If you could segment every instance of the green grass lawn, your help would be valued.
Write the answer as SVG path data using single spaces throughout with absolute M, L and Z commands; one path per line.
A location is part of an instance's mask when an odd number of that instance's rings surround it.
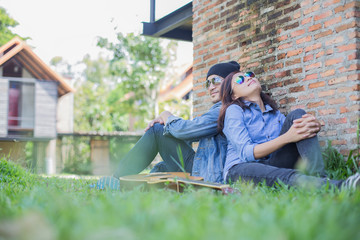
M 196 191 L 189 189 L 184 194 L 160 189 L 144 192 L 138 189 L 126 192 L 116 191 L 99 191 L 88 186 L 97 180 L 81 179 L 46 178 L 30 174 L 17 166 L 2 159 L 0 166 L 0 239 L 170 239 L 327 239 L 360 239 L 360 191 L 341 191 L 325 188 L 318 190 L 291 189 L 281 186 L 276 189 L 272 188 L 242 184 L 235 186 L 241 193 L 226 196 L 204 189 Z

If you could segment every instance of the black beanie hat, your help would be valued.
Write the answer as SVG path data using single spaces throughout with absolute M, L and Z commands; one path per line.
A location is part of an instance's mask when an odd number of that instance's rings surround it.
M 219 63 L 212 66 L 209 70 L 206 78 L 214 74 L 215 75 L 222 76 L 220 77 L 226 78 L 229 73 L 240 70 L 240 65 L 235 61 L 229 61 L 231 62 L 223 63 Z

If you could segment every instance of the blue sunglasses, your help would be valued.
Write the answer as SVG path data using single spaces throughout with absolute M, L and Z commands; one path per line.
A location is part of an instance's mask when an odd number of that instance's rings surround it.
M 255 74 L 252 72 L 247 72 L 243 75 L 241 75 L 237 76 L 236 81 L 235 79 L 235 83 L 240 84 L 242 84 L 245 80 L 246 77 L 253 78 L 255 77 Z

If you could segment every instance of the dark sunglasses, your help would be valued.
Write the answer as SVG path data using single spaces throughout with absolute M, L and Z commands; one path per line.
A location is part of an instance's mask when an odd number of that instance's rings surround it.
M 247 72 L 243 75 L 241 75 L 237 76 L 236 81 L 235 79 L 235 83 L 240 84 L 242 84 L 245 80 L 246 77 L 253 78 L 255 77 L 255 74 L 252 72 Z
M 223 79 L 222 78 L 218 76 L 214 76 L 213 78 L 209 79 L 206 80 L 205 84 L 206 88 L 210 88 L 209 87 L 211 83 L 214 85 L 220 84 L 221 83 Z

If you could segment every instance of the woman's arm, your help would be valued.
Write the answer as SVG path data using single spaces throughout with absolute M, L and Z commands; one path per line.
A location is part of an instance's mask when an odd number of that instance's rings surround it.
M 255 159 L 261 158 L 266 156 L 270 154 L 279 149 L 285 145 L 289 143 L 301 141 L 301 140 L 313 137 L 317 134 L 315 133 L 303 133 L 303 128 L 307 126 L 300 128 L 293 125 L 292 125 L 290 129 L 284 134 L 274 139 L 264 143 L 255 145 L 254 150 L 254 155 Z

